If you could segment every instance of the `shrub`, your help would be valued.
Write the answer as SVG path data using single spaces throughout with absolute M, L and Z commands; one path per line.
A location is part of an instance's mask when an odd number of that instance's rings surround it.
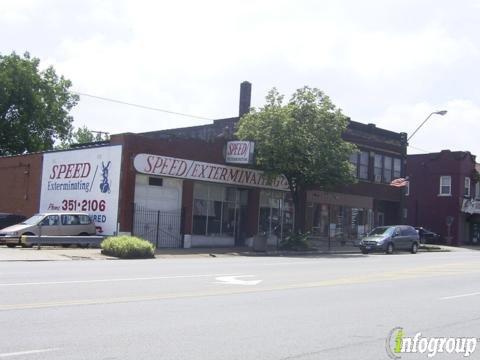
M 116 236 L 112 237 L 109 237 L 101 243 L 102 254 L 122 258 L 153 258 L 155 251 L 154 245 L 145 240 L 141 239 L 137 237 L 127 236 Z
M 310 248 L 308 240 L 309 234 L 310 233 L 299 233 L 297 234 L 291 234 L 289 235 L 280 242 L 280 248 L 284 250 L 292 250 L 296 251 L 307 250 Z

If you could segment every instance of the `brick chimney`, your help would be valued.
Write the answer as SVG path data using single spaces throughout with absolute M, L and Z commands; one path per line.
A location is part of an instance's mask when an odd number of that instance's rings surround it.
M 245 81 L 241 83 L 240 87 L 240 91 L 239 112 L 239 117 L 241 117 L 245 114 L 249 112 L 250 108 L 251 100 L 251 83 L 247 81 Z

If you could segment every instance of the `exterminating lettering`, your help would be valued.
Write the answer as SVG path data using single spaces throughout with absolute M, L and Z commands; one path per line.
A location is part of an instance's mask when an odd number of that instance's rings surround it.
M 260 171 L 251 169 L 232 167 L 219 164 L 206 163 L 197 161 L 173 158 L 163 156 L 147 154 L 138 154 L 134 159 L 134 166 L 137 171 L 142 173 L 161 176 L 165 176 L 215 182 L 275 189 L 284 190 L 288 190 L 288 184 L 284 176 L 280 176 L 271 181 Z

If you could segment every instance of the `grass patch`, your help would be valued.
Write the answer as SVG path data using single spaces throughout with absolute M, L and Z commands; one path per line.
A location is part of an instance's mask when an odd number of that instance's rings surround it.
M 101 243 L 102 254 L 110 256 L 113 256 L 125 259 L 142 258 L 153 258 L 155 253 L 155 248 L 150 242 L 137 237 L 129 236 L 116 236 L 112 237 L 109 237 Z

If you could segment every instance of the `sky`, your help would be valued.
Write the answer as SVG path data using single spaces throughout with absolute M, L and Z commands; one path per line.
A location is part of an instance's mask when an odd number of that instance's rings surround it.
M 306 85 L 321 89 L 353 120 L 393 131 L 411 134 L 433 111 L 448 110 L 445 116 L 433 115 L 411 139 L 408 154 L 434 152 L 445 149 L 468 151 L 480 157 L 480 82 L 480 0 L 398 0 L 316 0 L 240 0 L 178 0 L 174 1 L 120 0 L 84 0 L 75 2 L 66 0 L 0 0 L 0 51 L 2 55 L 27 52 L 40 59 L 42 67 L 53 66 L 59 74 L 72 81 L 72 91 L 197 116 L 193 118 L 133 107 L 84 96 L 72 111 L 75 127 L 86 126 L 92 130 L 111 133 L 141 132 L 205 124 L 215 119 L 237 116 L 240 82 L 252 82 L 252 107 L 261 107 L 269 90 L 275 87 L 288 98 L 297 89 Z

